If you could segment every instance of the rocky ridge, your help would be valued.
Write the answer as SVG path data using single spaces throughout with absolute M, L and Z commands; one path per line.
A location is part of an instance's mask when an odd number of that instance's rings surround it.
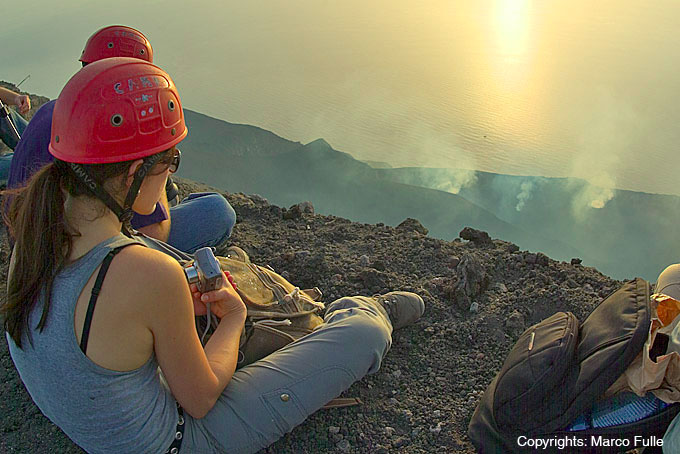
M 582 320 L 598 302 L 618 288 L 621 283 L 581 264 L 555 261 L 545 255 L 521 250 L 516 245 L 496 239 L 471 228 L 460 233 L 462 237 L 450 242 L 427 237 L 427 230 L 414 218 L 395 226 L 360 224 L 339 217 L 316 214 L 308 202 L 288 209 L 272 205 L 260 196 L 240 194 L 224 194 L 237 212 L 238 220 L 231 239 L 217 253 L 224 254 L 227 246 L 234 243 L 247 251 L 255 263 L 268 265 L 303 289 L 316 286 L 324 291 L 326 303 L 345 295 L 370 295 L 397 289 L 419 292 L 426 302 L 426 313 L 415 325 L 395 332 L 392 347 L 379 372 L 354 384 L 344 395 L 361 398 L 364 405 L 340 409 L 322 410 L 262 453 L 475 453 L 466 435 L 467 425 L 481 394 L 502 365 L 504 357 L 524 329 L 559 310 L 570 311 Z M 0 453 L 82 453 L 64 434 L 39 413 L 19 380 L 3 340 L 0 355 Z M 180 179 L 181 194 L 210 189 L 200 184 Z M 2 272 L 6 274 L 7 248 L 2 250 Z

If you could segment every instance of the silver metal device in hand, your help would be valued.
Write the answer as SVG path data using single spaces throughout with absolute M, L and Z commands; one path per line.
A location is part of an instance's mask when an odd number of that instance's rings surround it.
M 223 275 L 219 263 L 215 257 L 212 248 L 205 247 L 197 250 L 194 254 L 194 259 L 193 263 L 183 268 L 189 284 L 195 283 L 197 285 L 199 292 L 203 293 L 214 290 L 222 286 L 223 280 Z M 205 329 L 201 337 L 201 343 L 205 346 L 205 339 L 212 323 L 210 303 L 206 303 L 207 312 L 206 315 L 206 324 Z
M 187 279 L 190 284 L 195 283 L 201 293 L 212 291 L 222 286 L 223 276 L 219 263 L 215 257 L 212 248 L 205 247 L 198 250 L 194 254 L 194 261 L 191 265 L 184 268 Z

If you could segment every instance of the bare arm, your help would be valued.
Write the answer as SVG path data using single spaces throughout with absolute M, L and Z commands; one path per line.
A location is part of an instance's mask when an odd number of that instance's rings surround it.
M 230 380 L 235 370 L 238 356 L 238 346 L 246 312 L 243 303 L 225 278 L 226 284 L 222 288 L 205 294 L 215 308 L 214 312 L 221 317 L 221 321 L 203 350 L 196 331 L 194 319 L 194 303 L 183 272 L 178 264 L 172 258 L 162 255 L 156 259 L 162 264 L 154 268 L 153 278 L 154 282 L 147 290 L 146 301 L 152 301 L 149 323 L 154 337 L 154 349 L 160 366 L 174 396 L 190 415 L 199 419 L 209 412 Z
M 237 366 L 239 342 L 245 319 L 245 314 L 242 318 L 236 314 L 229 317 L 223 318 L 205 346 L 205 353 L 211 368 L 218 379 L 217 389 L 220 390 L 209 401 L 209 408 L 213 407 L 222 391 L 225 389 L 234 373 Z
M 30 110 L 30 98 L 26 95 L 22 95 L 10 90 L 0 86 L 0 99 L 4 104 L 11 105 L 16 105 L 19 109 L 20 113 L 24 114 Z

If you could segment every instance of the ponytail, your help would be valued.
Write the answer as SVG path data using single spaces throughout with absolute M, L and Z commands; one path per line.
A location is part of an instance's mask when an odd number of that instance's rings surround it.
M 26 330 L 30 341 L 29 316 L 40 296 L 44 294 L 44 303 L 40 320 L 37 327 L 41 332 L 46 324 L 54 279 L 64 266 L 72 251 L 73 237 L 81 235 L 67 223 L 64 211 L 65 194 L 75 197 L 84 196 L 95 198 L 99 197 L 88 186 L 82 183 L 66 162 L 57 159 L 36 172 L 24 188 L 3 191 L 5 208 L 9 203 L 9 210 L 3 210 L 3 217 L 15 242 L 14 259 L 8 280 L 7 302 L 0 307 L 0 315 L 4 320 L 4 330 L 8 332 L 16 344 L 21 348 L 22 333 Z M 86 171 L 98 185 L 125 174 L 134 160 L 104 164 L 82 164 Z M 171 157 L 174 152 L 170 149 L 158 153 L 154 162 L 164 164 L 163 158 Z M 123 193 L 127 189 L 122 178 L 118 186 L 110 189 Z M 102 206 L 102 215 L 109 208 Z
M 8 213 L 3 214 L 11 235 L 15 238 L 14 261 L 8 280 L 7 302 L 0 309 L 0 314 L 4 320 L 4 329 L 21 349 L 22 332 L 28 328 L 28 316 L 35 305 L 41 292 L 46 292 L 42 313 L 38 326 L 40 330 L 44 328 L 49 310 L 51 289 L 56 275 L 71 252 L 72 242 L 64 216 L 64 196 L 62 179 L 66 173 L 60 162 L 54 162 L 45 166 L 33 176 L 26 187 L 15 190 L 5 191 L 5 205 L 13 195 Z

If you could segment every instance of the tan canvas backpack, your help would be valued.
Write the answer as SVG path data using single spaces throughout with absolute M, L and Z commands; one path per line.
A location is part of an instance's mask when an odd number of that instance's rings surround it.
M 222 269 L 229 272 L 235 280 L 237 291 L 247 306 L 247 316 L 240 343 L 238 367 L 242 367 L 260 359 L 311 332 L 323 322 L 320 315 L 325 305 L 319 301 L 323 293 L 317 288 L 302 291 L 271 269 L 251 263 L 247 253 L 234 245 L 227 250 L 227 257 L 217 257 Z
M 321 315 L 325 305 L 319 301 L 323 293 L 317 288 L 301 290 L 268 267 L 253 264 L 245 251 L 233 245 L 227 249 L 227 256 L 216 256 L 221 268 L 232 275 L 239 294 L 247 307 L 246 321 L 241 335 L 237 368 L 243 367 L 267 356 L 310 333 L 323 323 Z M 192 257 L 166 244 L 146 237 L 148 241 L 156 243 L 158 249 L 174 257 L 185 267 L 193 262 Z M 343 407 L 362 404 L 360 398 L 335 398 L 323 408 Z M 207 317 L 197 317 L 198 332 L 202 334 L 206 330 Z M 217 327 L 217 320 L 212 318 L 208 334 Z

